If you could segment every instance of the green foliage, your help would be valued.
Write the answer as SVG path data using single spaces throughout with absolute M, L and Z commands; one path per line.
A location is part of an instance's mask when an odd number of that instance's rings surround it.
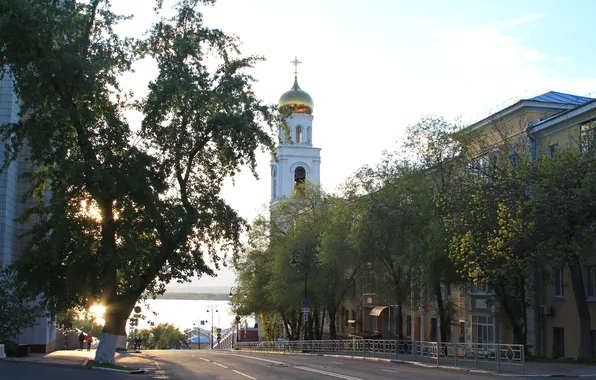
M 141 342 L 141 349 L 159 349 L 184 348 L 188 346 L 187 339 L 187 335 L 182 332 L 172 324 L 168 323 L 162 323 L 148 329 L 142 329 L 137 332 L 137 335 Z M 127 338 L 128 346 L 133 348 L 134 340 L 134 334 L 129 334 Z
M 0 342 L 5 343 L 14 342 L 22 329 L 33 326 L 36 322 L 36 320 L 44 315 L 44 311 L 40 304 L 34 299 L 26 295 L 20 285 L 13 270 L 8 267 L 4 267 L 0 269 Z

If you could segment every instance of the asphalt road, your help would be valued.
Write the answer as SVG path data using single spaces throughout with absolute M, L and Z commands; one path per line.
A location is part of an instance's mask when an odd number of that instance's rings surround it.
M 14 362 L 0 360 L 0 380 L 62 380 L 66 379 L 71 380 L 79 379 L 90 380 L 113 380 L 134 379 L 135 375 L 97 370 L 93 370 L 84 367 L 76 368 L 78 367 L 41 364 L 34 363 Z
M 457 371 L 413 367 L 408 365 L 403 365 L 381 362 L 317 356 L 291 355 L 273 355 L 228 351 L 187 350 L 167 351 L 144 351 L 144 354 L 157 361 L 161 367 L 158 375 L 154 373 L 153 378 L 173 380 L 198 379 L 236 380 L 259 379 L 318 379 L 371 380 L 394 379 L 471 380 L 486 379 L 496 379 L 496 376 L 484 374 L 473 374 Z

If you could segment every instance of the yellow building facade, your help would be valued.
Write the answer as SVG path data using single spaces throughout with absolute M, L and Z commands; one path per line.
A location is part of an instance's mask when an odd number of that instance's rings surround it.
M 524 99 L 467 127 L 463 132 L 472 138 L 470 147 L 472 156 L 490 158 L 491 154 L 508 155 L 520 150 L 528 151 L 533 159 L 575 146 L 580 148 L 580 137 L 596 120 L 596 99 L 551 91 L 529 99 Z M 532 304 L 528 309 L 528 354 L 555 358 L 564 357 L 577 358 L 579 349 L 579 320 L 567 268 L 544 267 L 538 273 L 528 274 L 536 277 L 535 288 L 530 290 Z M 490 288 L 483 285 L 471 285 L 457 287 L 445 284 L 443 288 L 444 297 L 453 307 L 452 319 L 447 329 L 449 342 L 497 343 L 512 343 L 512 333 L 492 296 Z M 356 336 L 395 339 L 397 335 L 397 309 L 395 305 L 379 304 L 373 292 L 346 300 L 336 319 L 338 335 L 342 337 Z M 440 324 L 437 309 L 430 297 L 415 291 L 403 312 L 403 326 L 404 338 L 420 341 L 440 341 Z M 584 273 L 591 316 L 593 356 L 596 356 L 596 265 L 584 267 Z

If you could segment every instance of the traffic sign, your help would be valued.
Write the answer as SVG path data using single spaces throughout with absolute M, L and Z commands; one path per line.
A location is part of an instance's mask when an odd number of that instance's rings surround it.
M 217 328 L 216 331 L 219 335 L 222 331 L 222 329 L 221 328 Z
M 309 315 L 306 311 L 304 314 L 304 321 L 307 322 L 308 320 L 308 315 Z
M 310 305 L 310 303 L 308 299 L 303 299 L 302 302 L 302 306 L 306 308 Z
M 308 313 L 310 312 L 310 308 L 303 308 L 300 310 L 304 313 Z

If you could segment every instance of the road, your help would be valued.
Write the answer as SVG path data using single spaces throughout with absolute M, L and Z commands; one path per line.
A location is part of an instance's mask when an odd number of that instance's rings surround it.
M 13 362 L 0 360 L 0 380 L 56 380 L 71 379 L 100 380 L 127 380 L 138 379 L 139 375 L 135 375 L 88 369 L 90 368 L 80 367 L 52 365 L 33 363 Z
M 152 375 L 156 378 L 172 380 L 200 379 L 221 380 L 273 379 L 277 380 L 288 379 L 320 379 L 369 380 L 402 379 L 463 380 L 496 379 L 496 376 L 484 374 L 473 374 L 456 371 L 424 368 L 381 362 L 330 357 L 297 355 L 274 355 L 228 351 L 187 350 L 165 351 L 147 351 L 143 353 L 159 363 L 161 368 L 160 376 Z

